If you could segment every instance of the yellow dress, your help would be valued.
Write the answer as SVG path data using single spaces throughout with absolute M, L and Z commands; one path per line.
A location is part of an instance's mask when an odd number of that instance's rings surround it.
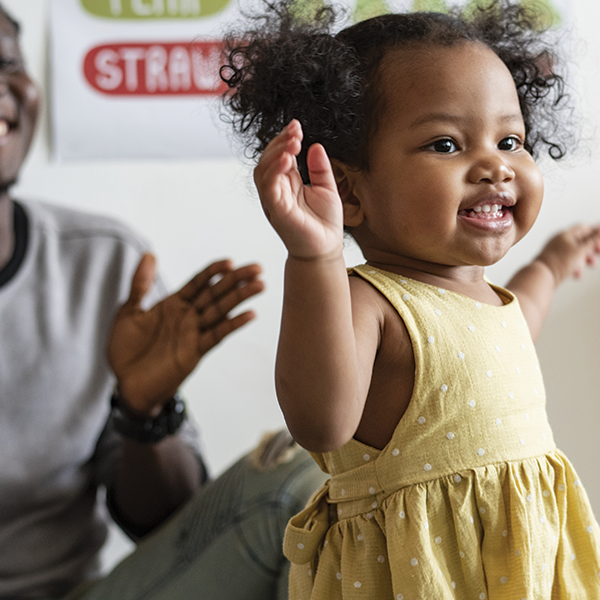
M 336 451 L 312 455 L 321 467 L 333 477 L 312 497 L 307 508 L 288 523 L 283 550 L 292 563 L 289 600 L 478 600 L 600 600 L 600 531 L 584 490 L 571 464 L 555 446 L 545 410 L 545 392 L 534 346 L 516 298 L 506 290 L 494 288 L 505 304 L 500 307 L 482 304 L 464 296 L 364 265 L 352 270 L 380 290 L 401 315 L 412 340 L 416 369 L 413 396 L 388 445 L 382 451 L 353 440 Z

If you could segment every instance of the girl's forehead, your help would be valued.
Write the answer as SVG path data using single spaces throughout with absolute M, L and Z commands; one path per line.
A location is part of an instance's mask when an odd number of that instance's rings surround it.
M 415 120 L 421 120 L 431 114 L 469 114 L 478 118 L 488 118 L 521 117 L 519 98 L 513 78 L 508 68 L 492 50 L 483 44 L 474 42 L 463 42 L 449 46 L 437 46 L 425 45 L 390 50 L 382 60 L 378 76 L 380 102 L 384 118 L 392 118 L 398 122 L 408 123 Z
M 384 95 L 392 94 L 396 98 L 406 95 L 417 94 L 424 94 L 428 92 L 455 94 L 462 90 L 466 92 L 476 90 L 481 82 L 492 80 L 507 93 L 517 99 L 517 93 L 512 76 L 508 68 L 498 56 L 488 47 L 481 43 L 465 41 L 448 46 L 417 44 L 406 47 L 390 49 L 384 56 L 380 64 L 378 76 Z

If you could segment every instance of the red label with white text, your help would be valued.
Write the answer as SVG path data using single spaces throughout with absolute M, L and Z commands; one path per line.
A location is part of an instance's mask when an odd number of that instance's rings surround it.
M 132 43 L 113 43 L 95 47 L 88 52 L 84 60 L 84 74 L 87 81 L 94 89 L 104 94 L 125 96 L 204 95 L 220 95 L 226 90 L 226 86 L 219 77 L 219 70 L 222 63 L 223 44 L 219 41 L 199 41 L 191 43 L 140 42 Z

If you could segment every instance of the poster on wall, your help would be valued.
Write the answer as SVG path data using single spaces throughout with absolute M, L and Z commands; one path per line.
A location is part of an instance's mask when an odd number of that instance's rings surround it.
M 53 157 L 58 160 L 171 158 L 176 159 L 228 156 L 232 155 L 227 127 L 220 119 L 220 97 L 224 89 L 219 77 L 223 32 L 240 18 L 240 0 L 51 0 L 51 100 Z M 342 0 L 350 19 L 356 21 L 389 11 L 408 10 L 432 10 L 444 12 L 457 3 L 449 0 Z M 564 21 L 568 0 L 520 0 L 527 4 L 543 5 L 554 23 Z M 242 7 L 247 10 L 259 0 L 248 0 Z M 482 0 L 464 0 L 458 4 L 475 3 Z M 313 5 L 320 0 L 297 0 Z

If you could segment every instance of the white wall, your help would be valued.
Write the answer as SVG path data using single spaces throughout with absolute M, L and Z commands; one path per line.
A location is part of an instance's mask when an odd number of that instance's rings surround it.
M 261 298 L 250 302 L 260 315 L 257 321 L 228 339 L 219 350 L 208 356 L 184 388 L 192 411 L 201 425 L 208 460 L 214 472 L 218 472 L 252 446 L 263 431 L 280 427 L 283 422 L 275 399 L 272 373 L 279 318 L 284 251 L 263 216 L 252 186 L 250 168 L 233 159 L 173 162 L 160 161 L 53 164 L 49 155 L 48 105 L 44 107 L 40 129 L 15 195 L 50 200 L 86 210 L 107 213 L 123 219 L 150 240 L 158 256 L 161 270 L 172 289 L 183 283 L 192 273 L 214 258 L 229 256 L 239 263 L 257 261 L 263 264 L 268 290 Z M 600 481 L 598 465 L 600 454 L 600 340 L 600 270 L 588 273 L 582 282 L 568 282 L 557 295 L 553 310 L 538 344 L 548 395 L 548 408 L 558 444 L 569 456 L 582 477 L 596 511 L 600 515 Z M 489 270 L 493 280 L 504 283 L 511 272 L 531 258 L 551 233 L 579 220 L 600 222 L 597 176 L 600 171 L 600 139 L 595 135 L 600 118 L 600 42 L 596 25 L 600 20 L 600 4 L 593 0 L 571 0 L 575 27 L 578 100 L 589 136 L 586 150 L 565 166 L 542 162 L 546 176 L 546 204 L 533 232 L 510 253 L 503 263 Z M 47 80 L 48 33 L 46 28 L 49 0 L 3 0 L 3 4 L 23 25 L 22 43 L 32 77 L 45 89 Z M 107 550 L 107 561 L 114 562 L 125 546 L 115 541 Z M 359 255 L 353 250 L 351 261 Z

